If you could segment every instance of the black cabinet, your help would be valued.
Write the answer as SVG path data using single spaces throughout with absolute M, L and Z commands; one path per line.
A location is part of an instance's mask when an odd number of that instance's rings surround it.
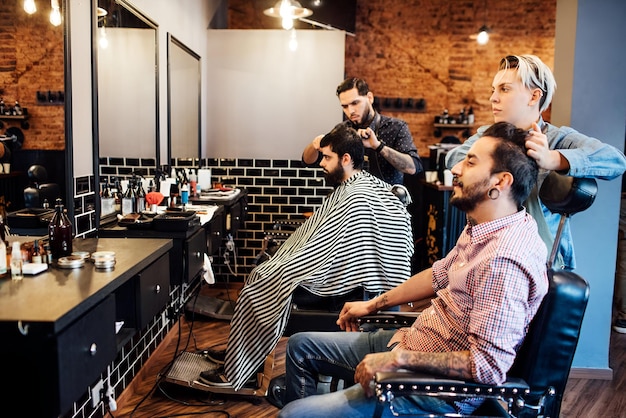
M 199 225 L 194 225 L 185 231 L 158 231 L 151 229 L 129 229 L 115 225 L 101 227 L 98 232 L 99 237 L 114 238 L 167 238 L 172 239 L 173 245 L 169 257 L 169 283 L 172 287 L 192 281 L 201 271 L 203 264 L 203 255 L 207 250 L 207 242 L 205 234 L 205 229 Z

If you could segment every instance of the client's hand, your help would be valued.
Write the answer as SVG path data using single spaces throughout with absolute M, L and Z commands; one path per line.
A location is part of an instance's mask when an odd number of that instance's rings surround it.
M 373 394 L 373 383 L 376 373 L 382 371 L 393 371 L 398 369 L 398 365 L 395 352 L 390 351 L 388 352 L 384 352 L 367 354 L 357 366 L 355 370 L 355 382 L 360 383 L 364 390 L 367 397 L 371 397 Z
M 369 306 L 369 301 L 359 301 L 355 302 L 346 302 L 339 315 L 339 317 L 336 323 L 343 331 L 359 331 L 358 318 L 367 315 L 371 312 Z

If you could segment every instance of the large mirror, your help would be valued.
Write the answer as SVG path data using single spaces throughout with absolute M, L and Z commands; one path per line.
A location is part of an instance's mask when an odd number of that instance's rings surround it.
M 201 75 L 200 56 L 187 47 L 172 35 L 168 34 L 167 60 L 168 64 L 168 153 L 170 160 L 185 159 L 198 160 L 200 155 L 201 139 L 201 128 L 200 124 L 201 110 Z
M 112 182 L 113 178 L 126 180 L 135 172 L 147 179 L 154 176 L 156 168 L 160 165 L 159 156 L 158 79 L 158 64 L 157 25 L 124 0 L 97 0 L 97 18 L 98 26 L 95 38 L 97 54 L 97 86 L 98 126 L 97 147 L 99 155 L 99 179 L 100 187 L 107 182 Z
M 1 162 L 6 164 L 0 171 L 0 194 L 8 204 L 7 211 L 15 211 L 24 208 L 24 189 L 31 181 L 27 174 L 31 165 L 42 165 L 45 169 L 46 179 L 37 183 L 58 183 L 60 195 L 70 211 L 72 206 L 71 191 L 71 157 L 68 153 L 66 139 L 71 137 L 70 131 L 66 132 L 65 108 L 70 96 L 69 87 L 65 82 L 66 43 L 70 30 L 65 28 L 68 15 L 66 1 L 59 1 L 59 9 L 55 10 L 56 19 L 51 20 L 51 2 L 37 2 L 33 9 L 31 2 L 17 1 L 0 1 L 2 14 L 0 29 L 2 33 L 2 51 L 0 55 L 2 66 L 0 73 L 0 96 L 3 104 L 0 119 L 0 133 L 3 145 L 11 152 L 4 155 Z M 16 102 L 23 111 L 12 113 Z

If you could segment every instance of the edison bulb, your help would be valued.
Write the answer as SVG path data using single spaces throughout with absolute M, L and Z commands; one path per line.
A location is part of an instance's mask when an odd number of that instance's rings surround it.
M 283 29 L 288 30 L 292 29 L 294 27 L 294 23 L 292 18 L 286 17 L 285 16 L 282 20 L 282 25 Z
M 489 39 L 489 35 L 487 31 L 484 30 L 478 33 L 476 40 L 477 38 L 477 43 L 480 45 L 485 45 L 488 43 Z
M 35 13 L 37 10 L 36 5 L 34 0 L 25 0 L 24 3 L 24 9 L 26 13 L 31 14 Z

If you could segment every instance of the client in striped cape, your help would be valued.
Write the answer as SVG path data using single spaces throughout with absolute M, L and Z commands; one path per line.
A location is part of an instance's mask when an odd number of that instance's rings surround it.
M 321 142 L 322 160 L 319 165 L 324 169 L 326 181 L 338 186 L 325 200 L 320 208 L 285 241 L 273 257 L 252 270 L 238 299 L 231 324 L 222 379 L 238 391 L 264 362 L 266 357 L 276 346 L 287 324 L 293 291 L 300 285 L 318 296 L 330 296 L 344 294 L 360 286 L 369 292 L 384 292 L 405 281 L 410 275 L 410 259 L 414 250 L 410 219 L 403 203 L 390 190 L 392 186 L 362 170 L 364 152 L 361 138 L 354 129 L 342 126 L 328 133 Z

